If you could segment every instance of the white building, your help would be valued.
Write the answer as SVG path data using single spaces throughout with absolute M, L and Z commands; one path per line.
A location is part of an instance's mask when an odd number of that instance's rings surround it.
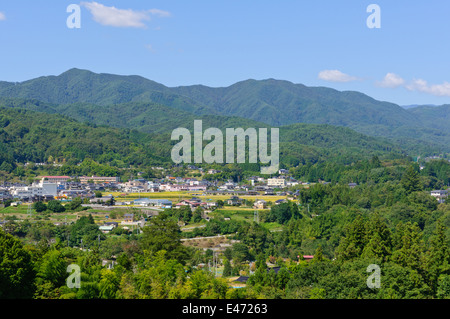
M 172 202 L 166 199 L 158 199 L 140 198 L 142 199 L 137 199 L 133 201 L 134 206 L 135 205 L 144 206 L 149 207 L 147 206 L 152 206 L 162 208 L 172 208 Z
M 90 176 L 80 176 L 79 179 L 81 183 L 89 183 L 87 182 L 92 181 L 95 183 L 115 183 L 119 182 L 120 177 L 108 177 Z
M 431 191 L 430 195 L 434 197 L 438 200 L 439 203 L 443 203 L 448 197 L 448 191 L 446 190 L 435 190 Z
M 282 178 L 269 178 L 267 181 L 267 186 L 272 187 L 285 187 L 286 185 L 286 180 Z
M 22 199 L 25 198 L 39 197 L 48 196 L 57 196 L 57 183 L 48 183 L 41 181 L 40 183 L 31 186 L 21 187 L 13 187 L 10 192 L 13 197 Z

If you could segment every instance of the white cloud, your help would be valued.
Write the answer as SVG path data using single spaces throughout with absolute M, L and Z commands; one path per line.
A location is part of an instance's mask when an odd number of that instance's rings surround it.
M 396 74 L 392 73 L 387 73 L 383 80 L 381 82 L 377 82 L 377 85 L 381 87 L 391 88 L 395 88 L 401 86 L 405 84 L 405 80 Z
M 320 72 L 319 73 L 318 78 L 325 81 L 334 82 L 348 82 L 360 80 L 358 78 L 341 72 L 342 71 L 336 70 L 324 70 Z
M 3 12 L 0 12 L 0 21 L 6 20 L 6 16 L 5 15 Z
M 161 17 L 169 17 L 171 16 L 170 12 L 165 11 L 157 9 L 152 9 L 147 11 L 153 15 L 155 15 Z
M 437 96 L 450 96 L 450 83 L 446 82 L 439 84 L 429 85 L 426 80 L 420 79 L 415 79 L 410 83 L 405 86 L 408 90 L 413 91 L 417 91 L 426 93 Z
M 153 9 L 144 11 L 137 11 L 130 9 L 119 9 L 114 7 L 108 7 L 96 2 L 81 2 L 81 4 L 87 8 L 91 13 L 95 21 L 103 25 L 107 26 L 120 27 L 124 27 L 145 28 L 146 26 L 144 22 L 151 20 L 150 16 L 155 15 L 161 17 L 166 17 L 170 16 L 170 13 L 162 10 L 157 9 Z
M 450 82 L 445 82 L 441 84 L 428 84 L 428 82 L 422 79 L 415 79 L 408 82 L 398 75 L 393 73 L 387 73 L 383 80 L 375 83 L 378 87 L 392 88 L 403 87 L 410 91 L 415 92 L 421 92 L 436 96 L 450 96 Z

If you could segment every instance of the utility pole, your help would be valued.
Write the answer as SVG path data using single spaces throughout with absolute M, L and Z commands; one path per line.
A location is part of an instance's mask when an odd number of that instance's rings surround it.
M 213 254 L 213 269 L 212 273 L 214 274 L 214 277 L 217 277 L 218 258 L 218 255 L 216 251 L 214 251 Z

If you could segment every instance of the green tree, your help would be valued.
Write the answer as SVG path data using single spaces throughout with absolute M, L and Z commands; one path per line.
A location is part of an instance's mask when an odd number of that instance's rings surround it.
M 323 250 L 322 245 L 319 244 L 314 254 L 313 262 L 322 262 L 324 258 L 323 255 Z
M 35 289 L 34 280 L 36 275 L 30 253 L 25 249 L 19 239 L 15 238 L 11 235 L 7 234 L 0 228 L 0 299 L 27 299 L 33 297 Z
M 197 223 L 201 221 L 202 219 L 202 215 L 203 209 L 201 207 L 197 207 L 194 211 L 193 213 L 192 220 L 195 223 Z
M 397 226 L 397 231 L 394 248 L 395 250 L 392 255 L 392 260 L 398 264 L 404 267 L 408 267 L 414 270 L 418 271 L 422 270 L 423 263 L 423 259 L 424 243 L 422 239 L 422 233 L 416 223 L 407 222 L 406 224 L 400 223 Z
M 44 280 L 49 282 L 56 288 L 64 284 L 65 280 L 67 276 L 66 269 L 66 264 L 61 253 L 57 250 L 52 249 L 45 254 L 42 258 L 42 262 L 39 268 L 37 275 L 40 279 Z
M 233 245 L 233 260 L 237 263 L 241 263 L 249 259 L 250 257 L 249 251 L 247 245 L 246 245 L 242 243 L 236 243 L 234 244 Z
M 223 275 L 222 273 L 223 277 L 227 277 L 232 275 L 232 267 L 230 262 L 229 259 L 225 259 L 224 264 Z
M 421 185 L 419 173 L 417 171 L 414 167 L 414 166 L 410 165 L 406 170 L 401 180 L 401 183 L 404 189 L 405 189 L 407 193 L 411 193 L 422 189 L 422 185 Z
M 391 232 L 383 218 L 378 214 L 374 214 L 370 220 L 368 224 L 367 231 L 366 233 L 368 242 L 366 246 L 364 247 L 362 255 L 363 258 L 380 258 L 385 262 L 392 253 L 392 241 Z
M 69 240 L 71 246 L 79 246 L 83 245 L 84 249 L 90 247 L 96 244 L 100 235 L 100 240 L 105 239 L 105 235 L 100 231 L 98 225 L 96 225 L 94 220 L 91 214 L 87 216 L 83 216 L 78 219 L 75 224 L 71 225 L 70 236 Z
M 142 250 L 147 250 L 153 254 L 159 251 L 163 250 L 167 252 L 167 258 L 171 259 L 173 258 L 180 261 L 184 261 L 186 258 L 186 251 L 180 240 L 181 236 L 179 227 L 176 221 L 170 218 L 167 213 L 163 212 L 151 219 L 150 225 L 143 228 L 143 234 L 140 243 Z
M 220 208 L 224 206 L 224 201 L 219 199 L 219 200 L 216 201 L 217 207 Z
M 50 200 L 52 201 L 49 201 L 47 206 L 49 210 L 56 213 L 60 213 L 65 211 L 65 207 L 62 205 L 60 201 L 54 200 Z
M 345 236 L 340 242 L 338 247 L 336 250 L 336 258 L 341 261 L 348 260 L 359 257 L 362 253 L 364 248 L 367 243 L 366 231 L 365 222 L 362 216 L 358 215 L 354 221 L 346 227 Z
M 75 210 L 80 207 L 83 202 L 81 198 L 79 197 L 77 197 L 75 198 L 64 207 L 68 210 Z
M 47 210 L 47 208 L 46 204 L 40 201 L 33 203 L 33 208 L 36 212 L 41 213 L 39 212 L 43 212 Z
M 120 280 L 120 276 L 115 272 L 111 270 L 107 269 L 102 269 L 101 272 L 101 278 L 99 284 L 99 292 L 100 298 L 105 299 L 114 299 L 116 298 L 116 294 L 119 288 Z
M 450 299 L 450 275 L 446 274 L 441 274 L 438 279 L 437 294 L 436 293 L 437 298 L 442 299 Z
M 183 265 L 176 260 L 168 258 L 168 253 L 164 250 L 160 250 L 153 254 L 150 254 L 149 251 L 144 252 L 143 260 L 139 265 L 140 270 L 137 274 L 136 278 L 136 282 L 139 292 L 143 298 L 163 299 L 171 297 L 177 297 L 182 293 L 178 291 L 186 279 L 186 273 L 183 267 Z
M 127 270 L 131 270 L 132 264 L 132 262 L 126 253 L 121 253 L 117 258 L 117 263 L 125 269 Z
M 450 274 L 450 251 L 446 234 L 446 227 L 439 219 L 436 224 L 435 229 L 429 243 L 429 249 L 426 255 L 426 268 L 429 275 L 430 285 L 433 291 L 437 291 L 438 279 L 442 274 Z

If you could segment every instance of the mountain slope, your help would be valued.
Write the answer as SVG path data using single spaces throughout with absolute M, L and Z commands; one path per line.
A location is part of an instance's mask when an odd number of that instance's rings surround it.
M 230 115 L 237 115 L 273 125 L 283 125 L 302 122 L 307 123 L 319 123 L 352 127 L 357 127 L 363 124 L 370 125 L 376 124 L 391 126 L 416 125 L 420 123 L 412 114 L 395 104 L 375 100 L 361 93 L 348 91 L 340 92 L 333 89 L 322 87 L 310 87 L 285 81 L 269 79 L 260 81 L 252 80 L 243 81 L 226 88 L 199 88 L 199 86 L 174 88 L 175 92 L 185 95 L 215 110 L 221 114 Z
M 76 167 L 79 162 L 89 158 L 109 167 L 119 168 L 138 167 L 145 169 L 152 165 L 173 165 L 171 158 L 171 148 L 178 141 L 171 141 L 170 132 L 151 134 L 128 129 L 106 127 L 80 123 L 68 117 L 55 114 L 49 114 L 21 109 L 5 108 L 0 107 L 0 171 L 12 171 L 17 163 L 36 162 L 45 162 L 51 157 L 70 164 Z M 402 157 L 402 153 L 397 147 L 377 138 L 369 137 L 357 133 L 348 128 L 314 124 L 296 124 L 280 128 L 280 161 L 282 165 L 293 166 L 300 164 L 328 161 L 349 164 L 358 160 L 376 155 L 387 158 Z M 227 121 L 236 121 L 235 124 L 256 124 L 243 119 L 229 117 Z M 210 124 L 224 124 L 223 117 L 209 117 Z M 111 174 L 117 172 L 106 169 Z
M 428 127 L 432 127 L 446 132 L 450 132 L 450 106 L 448 103 L 447 105 L 435 106 L 420 106 L 408 109 L 409 112 L 413 114 L 420 119 L 423 124 Z
M 150 102 L 167 105 L 174 108 L 193 112 L 204 113 L 201 106 L 188 98 L 171 93 L 171 91 L 163 85 L 139 76 L 125 76 L 109 74 L 98 74 L 85 70 L 71 69 L 58 76 L 46 76 L 19 83 L 13 85 L 9 83 L 3 82 L 0 86 L 0 96 L 4 97 L 28 99 L 35 99 L 46 103 L 59 104 L 87 103 L 99 105 L 106 105 L 130 102 Z
M 103 106 L 131 102 L 142 102 L 160 104 L 197 114 L 218 114 L 230 116 L 237 116 L 277 126 L 296 123 L 316 123 L 356 127 L 364 125 L 382 125 L 391 126 L 416 125 L 420 124 L 413 114 L 395 104 L 377 101 L 363 94 L 356 92 L 342 92 L 322 87 L 310 87 L 285 81 L 271 79 L 262 81 L 250 80 L 240 82 L 225 88 L 211 88 L 198 85 L 194 86 L 171 88 L 138 76 L 124 76 L 108 74 L 97 74 L 86 70 L 72 69 L 57 76 L 46 76 L 12 85 L 5 82 L 0 87 L 0 96 L 13 98 L 34 99 L 44 102 L 55 104 L 89 103 Z
M 64 160 L 70 162 L 79 162 L 88 157 L 108 165 L 126 165 L 124 166 L 167 162 L 166 147 L 162 145 L 165 140 L 159 140 L 158 136 L 141 133 L 137 131 L 103 127 L 79 123 L 73 119 L 59 115 L 43 113 L 19 109 L 0 108 L 0 154 L 8 156 L 9 163 L 44 162 L 51 156 L 56 159 Z
M 105 125 L 133 128 L 146 132 L 158 132 L 189 125 L 195 119 L 206 119 L 213 114 L 216 122 L 226 124 L 246 123 L 236 117 L 254 121 L 252 125 L 265 125 L 279 126 L 297 123 L 314 123 L 348 127 L 366 135 L 384 137 L 402 145 L 412 152 L 450 152 L 450 123 L 448 107 L 438 108 L 442 113 L 428 111 L 424 108 L 405 109 L 392 103 L 378 101 L 362 93 L 347 91 L 342 92 L 324 87 L 310 87 L 285 81 L 271 79 L 259 81 L 255 80 L 242 81 L 227 87 L 215 88 L 199 85 L 170 88 L 150 80 L 137 76 L 125 76 L 109 74 L 97 74 L 86 70 L 72 69 L 58 76 L 42 77 L 20 83 L 0 82 L 0 104 L 5 106 L 27 104 L 26 108 L 44 112 L 68 115 L 79 120 Z M 237 118 L 230 122 L 226 119 L 229 115 Z

